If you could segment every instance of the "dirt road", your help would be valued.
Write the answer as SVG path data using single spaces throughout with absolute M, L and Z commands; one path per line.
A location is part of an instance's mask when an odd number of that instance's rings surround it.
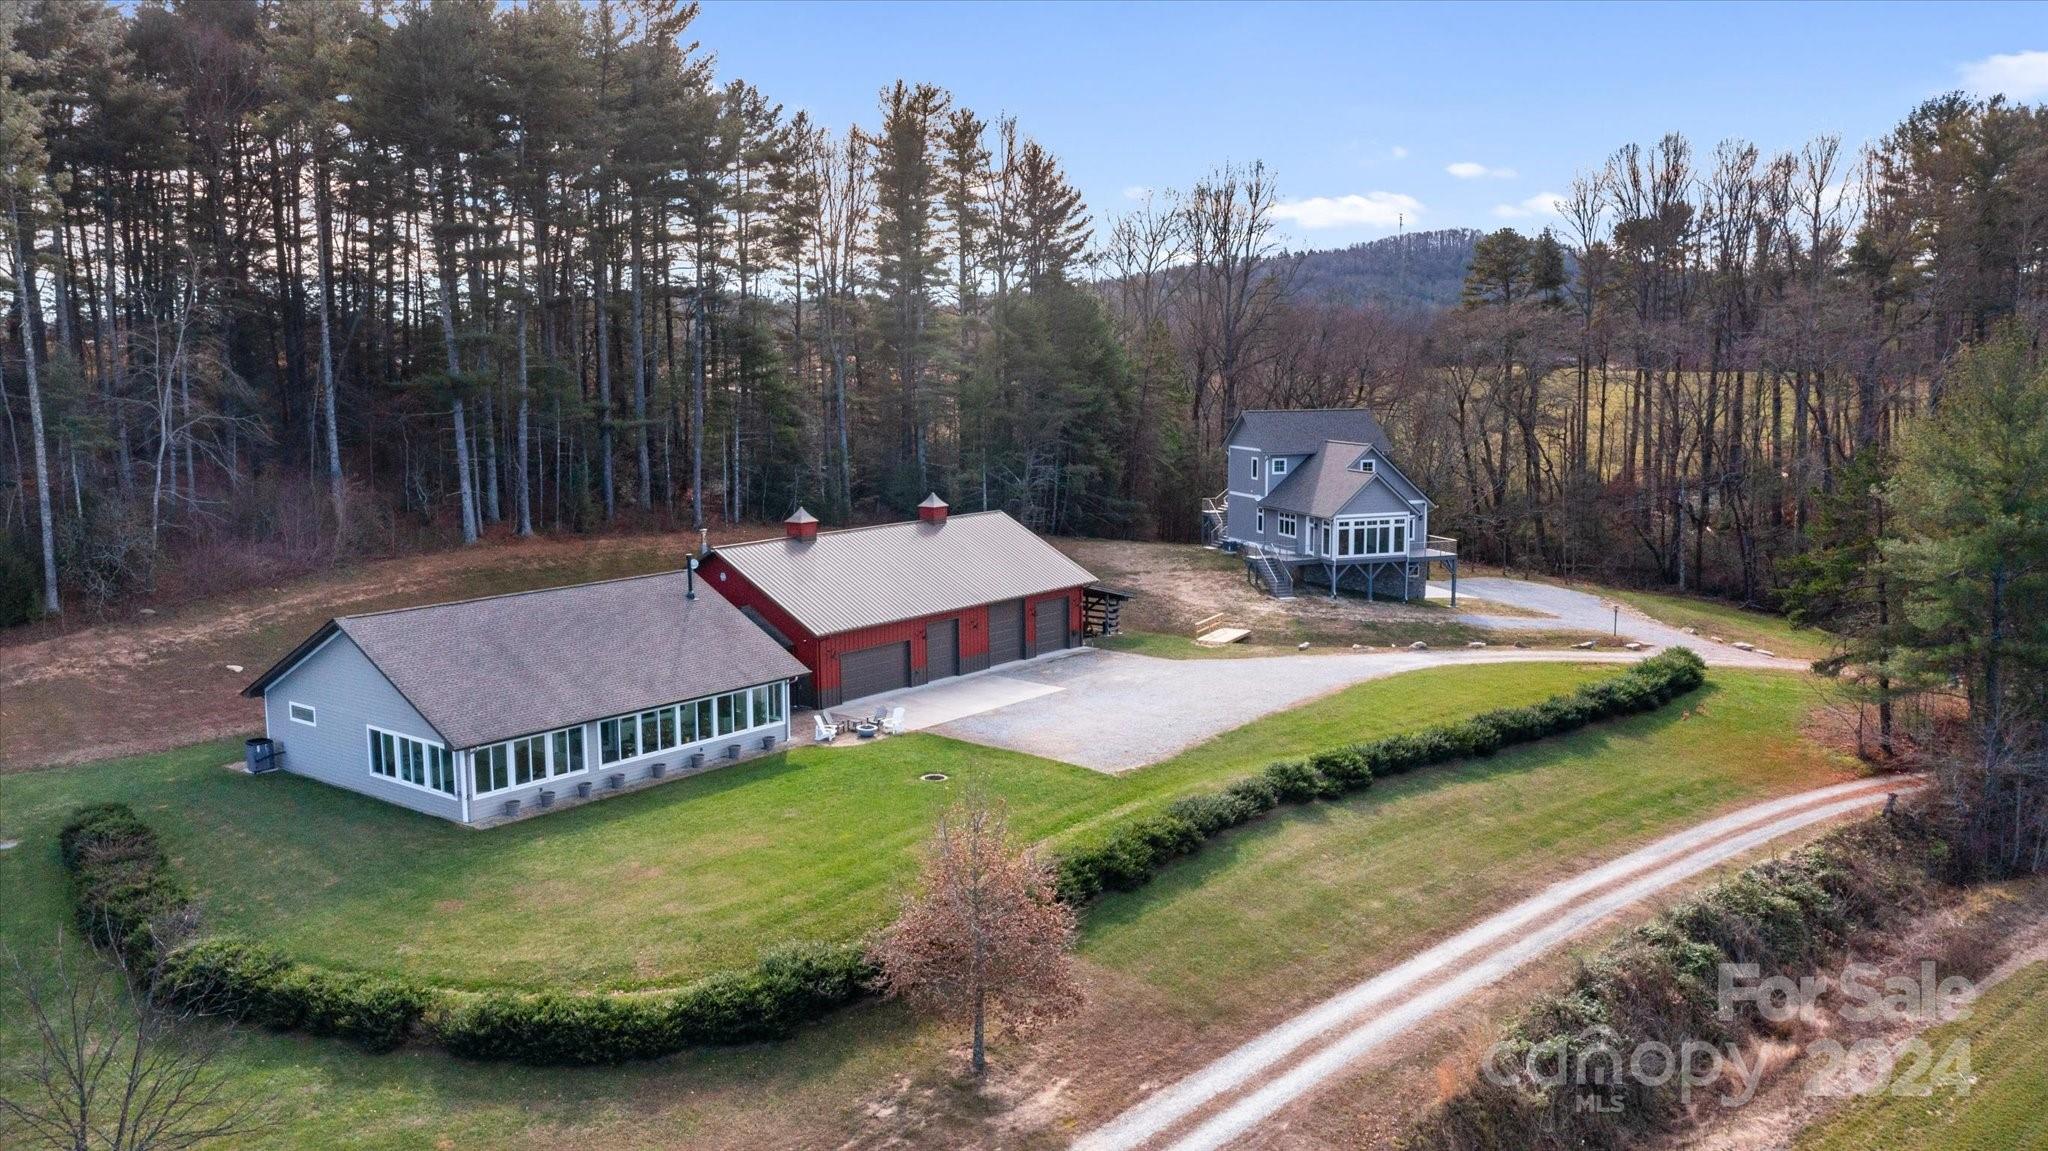
M 1902 780 L 1858 780 L 1752 806 L 1665 838 L 1572 879 L 1565 880 L 1390 969 L 1318 1004 L 1161 1090 L 1073 1144 L 1075 1151 L 1136 1151 L 1144 1146 L 1178 1151 L 1211 1151 L 1228 1145 L 1368 1054 L 1616 912 L 1782 836 L 1883 802 L 1886 792 L 1901 790 Z

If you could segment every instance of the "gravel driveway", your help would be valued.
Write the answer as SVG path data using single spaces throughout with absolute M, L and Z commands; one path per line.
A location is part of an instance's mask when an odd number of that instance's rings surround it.
M 1006 666 L 991 675 L 1050 686 L 1054 691 L 931 726 L 939 734 L 1117 774 L 1153 763 L 1264 716 L 1365 681 L 1419 669 L 1470 663 L 1543 662 L 1630 662 L 1665 646 L 1685 644 L 1716 665 L 1803 670 L 1804 664 L 1718 645 L 1656 622 L 1624 605 L 1621 612 L 1622 632 L 1649 645 L 1646 652 L 1522 650 L 1507 647 L 1413 651 L 1312 652 L 1296 655 L 1180 660 L 1097 650 L 1067 658 Z M 1503 578 L 1462 579 L 1460 589 L 1480 598 L 1547 613 L 1545 618 L 1503 617 L 1463 612 L 1459 618 L 1487 628 L 1609 631 L 1612 611 L 1600 597 L 1562 587 Z
M 1097 650 L 1073 657 L 1002 668 L 1000 677 L 1046 684 L 1059 690 L 929 728 L 942 735 L 1116 773 L 1153 763 L 1261 717 L 1360 682 L 1424 668 L 1466 663 L 1539 662 L 1629 662 L 1641 657 L 1635 653 L 1520 650 L 1499 648 L 1200 659 L 1172 659 Z
M 1479 612 L 1460 612 L 1458 620 L 1493 629 L 1557 629 L 1609 633 L 1616 623 L 1611 602 L 1589 593 L 1555 585 L 1498 577 L 1476 577 L 1459 580 L 1459 594 L 1547 614 L 1544 618 L 1492 616 Z M 1661 623 L 1622 603 L 1619 618 L 1620 632 L 1655 649 L 1682 644 L 1699 652 L 1710 664 L 1804 670 L 1808 665 L 1801 661 L 1744 651 Z

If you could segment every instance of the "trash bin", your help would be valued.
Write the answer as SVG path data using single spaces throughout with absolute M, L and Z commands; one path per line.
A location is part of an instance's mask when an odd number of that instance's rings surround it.
M 245 739 L 245 771 L 249 774 L 261 774 L 278 769 L 282 750 L 273 739 L 263 737 Z

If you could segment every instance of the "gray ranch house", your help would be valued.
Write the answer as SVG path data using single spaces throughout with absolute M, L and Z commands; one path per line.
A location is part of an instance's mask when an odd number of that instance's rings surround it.
M 1361 592 L 1369 598 L 1415 599 L 1423 596 L 1433 566 L 1450 577 L 1453 604 L 1456 599 L 1457 541 L 1428 534 L 1432 501 L 1389 459 L 1387 434 L 1366 409 L 1245 410 L 1233 423 L 1226 438 L 1227 484 L 1224 492 L 1203 502 L 1204 531 L 1209 544 L 1244 554 L 1248 576 L 1278 598 L 1290 598 L 1300 582 Z
M 252 740 L 251 768 L 275 767 L 463 824 L 477 825 L 653 779 L 679 776 L 773 750 L 789 741 L 790 686 L 808 670 L 731 604 L 687 570 L 331 619 L 243 692 L 263 701 L 267 744 Z

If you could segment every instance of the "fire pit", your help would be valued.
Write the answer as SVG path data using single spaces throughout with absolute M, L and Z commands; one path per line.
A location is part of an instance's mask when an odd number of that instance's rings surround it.
M 871 739 L 876 737 L 880 730 L 879 725 L 871 721 L 863 721 L 855 725 L 854 731 L 859 739 Z

